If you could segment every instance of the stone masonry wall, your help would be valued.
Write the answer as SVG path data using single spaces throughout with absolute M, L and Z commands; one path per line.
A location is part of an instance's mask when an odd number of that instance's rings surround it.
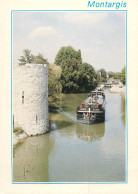
M 30 136 L 31 135 L 42 134 L 48 131 L 48 127 L 49 122 L 48 119 L 48 70 L 47 65 L 37 64 L 27 64 L 25 65 L 14 65 L 13 68 L 13 87 L 12 85 L 13 91 L 13 119 L 14 127 L 20 127 L 24 130 L 26 134 Z

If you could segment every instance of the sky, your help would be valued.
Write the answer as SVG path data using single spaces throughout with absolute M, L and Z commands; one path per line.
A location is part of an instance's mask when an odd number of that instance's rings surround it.
M 36 55 L 39 53 L 43 54 L 44 57 L 47 58 L 49 63 L 54 63 L 57 54 L 61 47 L 66 46 L 71 46 L 77 50 L 81 49 L 81 53 L 83 62 L 86 62 L 93 66 L 97 70 L 103 68 L 108 71 L 120 72 L 126 64 L 126 28 L 125 11 L 104 11 L 65 11 L 44 11 L 24 12 L 17 11 L 13 13 L 13 22 L 12 26 L 13 32 L 12 44 L 13 50 L 13 63 L 18 63 L 18 60 L 23 53 L 23 49 L 30 49 L 32 54 Z

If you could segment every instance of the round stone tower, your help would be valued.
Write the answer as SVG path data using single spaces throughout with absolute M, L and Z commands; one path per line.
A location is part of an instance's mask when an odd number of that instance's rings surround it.
M 13 126 L 16 127 L 20 127 L 24 130 L 27 135 L 33 135 L 46 133 L 49 129 L 48 112 L 48 69 L 47 65 L 39 64 L 26 64 L 24 65 L 14 65 L 13 68 L 13 81 L 12 85 L 13 91 L 13 106 L 12 104 L 13 110 Z

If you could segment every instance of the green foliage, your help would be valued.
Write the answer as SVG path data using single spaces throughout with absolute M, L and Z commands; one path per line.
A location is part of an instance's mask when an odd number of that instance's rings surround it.
M 80 77 L 80 82 L 82 85 L 81 84 L 81 89 L 82 93 L 84 90 L 84 92 L 92 90 L 96 87 L 97 83 L 96 82 L 96 74 L 95 70 L 91 65 L 87 63 L 84 63 L 81 65 L 81 69 L 80 67 L 82 75 Z
M 59 108 L 61 105 L 63 94 L 61 93 L 62 91 L 62 86 L 60 82 L 61 70 L 62 69 L 58 66 L 54 64 L 49 64 L 48 67 L 48 93 L 49 109 L 51 110 Z
M 101 82 L 105 82 L 107 78 L 107 74 L 105 70 L 106 69 L 101 69 L 98 71 L 101 77 Z
M 44 58 L 42 54 L 39 53 L 38 55 L 34 57 L 34 62 L 37 64 L 48 64 L 48 63 L 47 59 Z
M 108 72 L 108 74 L 109 78 L 120 79 L 121 73 L 119 72 L 113 72 L 112 71 Z
M 24 132 L 22 128 L 20 127 L 14 127 L 13 129 L 13 133 L 23 133 Z
M 74 66 L 77 65 L 78 67 L 79 62 L 81 65 L 82 61 L 81 56 L 81 52 L 79 49 L 78 52 L 72 47 L 70 46 L 66 46 L 68 47 L 61 47 L 61 48 L 56 56 L 55 60 L 55 64 L 58 65 L 65 67 L 65 62 L 68 66 L 70 65 Z
M 95 82 L 94 89 L 98 84 L 102 83 L 102 81 L 101 76 L 99 72 L 96 72 L 95 79 L 93 80 L 95 80 L 94 84 Z
M 122 70 L 120 78 L 121 81 L 125 86 L 126 82 L 126 68 L 125 66 Z
M 37 56 L 35 56 L 31 54 L 31 50 L 25 49 L 23 51 L 23 56 L 20 57 L 20 59 L 17 59 L 20 61 L 19 65 L 24 65 L 28 63 L 31 64 L 29 63 L 40 64 L 48 64 L 48 63 L 47 59 L 44 58 L 42 54 L 39 53 Z
M 24 55 L 19 58 L 21 59 L 17 59 L 21 62 L 18 64 L 23 65 L 27 63 L 32 63 L 34 59 L 34 57 L 35 56 L 31 55 L 31 50 L 26 49 L 22 51 L 24 52 L 23 53 Z
M 65 47 L 62 47 L 57 54 L 55 60 L 55 64 L 61 67 L 62 71 L 61 76 L 61 83 L 63 88 L 63 92 L 65 93 L 69 93 L 74 92 L 72 93 L 82 92 L 86 92 L 91 90 L 94 86 L 93 79 L 95 75 L 95 71 L 93 67 L 89 64 L 88 63 L 84 63 L 82 64 L 81 52 L 80 50 L 76 51 L 73 47 L 69 46 Z
M 62 68 L 61 79 L 61 83 L 63 88 L 63 92 L 67 93 L 71 92 L 75 92 L 79 91 L 78 78 L 79 80 L 78 74 L 80 65 L 82 62 L 80 49 L 79 51 L 76 51 L 73 47 L 69 46 L 67 47 L 62 47 L 59 51 L 55 59 L 55 64 L 61 67 Z

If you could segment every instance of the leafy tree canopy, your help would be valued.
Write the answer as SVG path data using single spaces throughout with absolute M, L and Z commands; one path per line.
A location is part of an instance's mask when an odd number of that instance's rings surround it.
M 60 107 L 61 105 L 63 95 L 62 94 L 62 86 L 60 82 L 61 72 L 61 68 L 58 66 L 54 64 L 49 64 L 48 67 L 48 96 L 49 106 L 50 110 L 56 109 Z
M 81 56 L 81 52 L 80 50 L 76 51 L 72 46 L 68 46 L 66 47 L 61 47 L 61 48 L 57 54 L 55 60 L 55 64 L 58 65 L 62 66 L 63 68 L 67 63 L 68 67 L 70 64 L 74 66 L 74 65 L 78 65 L 79 62 L 81 65 L 82 61 Z
M 125 66 L 122 70 L 120 78 L 121 81 L 125 86 L 126 82 L 126 68 Z
M 106 81 L 107 75 L 106 71 L 104 70 L 106 69 L 101 68 L 103 69 L 98 70 L 99 73 L 101 77 L 101 81 L 104 82 L 102 81 Z
M 121 73 L 119 72 L 113 72 L 112 71 L 108 72 L 108 74 L 109 78 L 120 79 Z
M 44 58 L 42 54 L 39 53 L 37 56 L 35 56 L 31 54 L 31 50 L 25 49 L 23 51 L 23 56 L 22 56 L 18 59 L 20 63 L 18 64 L 20 65 L 24 65 L 28 63 L 31 64 L 29 63 L 42 64 L 48 64 L 48 63 L 47 59 Z
M 57 54 L 55 60 L 55 64 L 61 67 L 62 71 L 61 76 L 61 83 L 63 88 L 63 92 L 67 93 L 74 92 L 72 93 L 79 92 L 85 92 L 90 91 L 93 87 L 94 86 L 93 82 L 93 78 L 94 76 L 96 77 L 94 68 L 89 64 L 87 63 L 82 63 L 81 51 L 80 50 L 76 51 L 73 47 L 69 46 L 65 47 L 61 47 L 61 48 Z

